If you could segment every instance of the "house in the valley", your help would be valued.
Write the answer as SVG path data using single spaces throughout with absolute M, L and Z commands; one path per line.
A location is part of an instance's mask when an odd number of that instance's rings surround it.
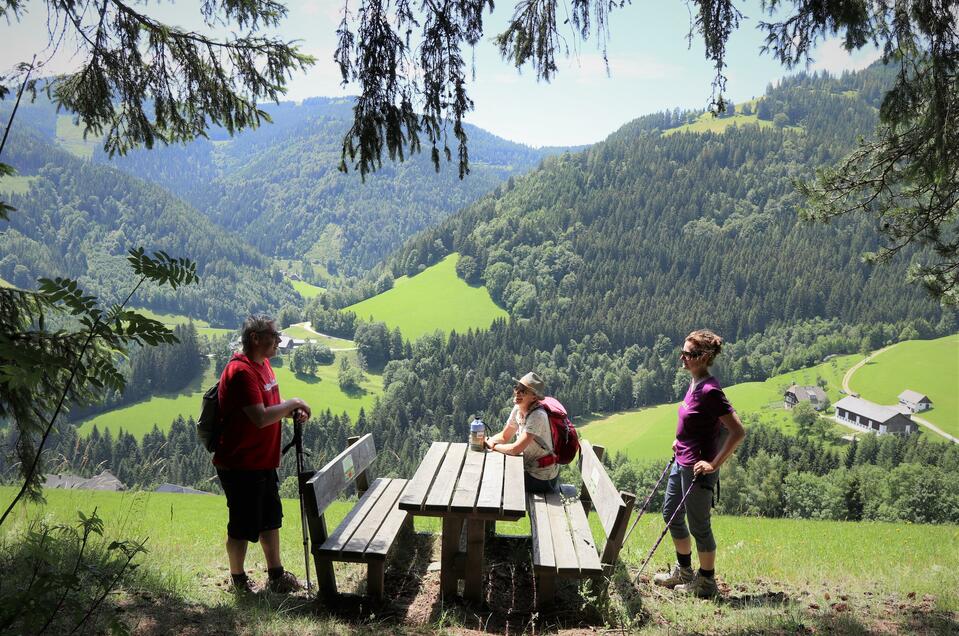
M 86 489 L 116 491 L 127 490 L 126 486 L 114 475 L 109 470 L 105 470 L 98 475 L 91 478 L 86 478 L 70 474 L 56 475 L 47 475 L 44 488 Z
M 824 390 L 817 386 L 807 386 L 793 385 L 786 389 L 784 396 L 784 408 L 791 409 L 801 402 L 810 402 L 816 411 L 823 411 L 828 405 L 828 398 Z
M 895 408 L 881 405 L 857 397 L 847 396 L 838 401 L 834 406 L 836 420 L 841 423 L 878 434 L 910 434 L 916 432 L 918 428 L 908 415 L 901 412 Z
M 931 399 L 926 395 L 907 389 L 902 392 L 898 397 L 899 404 L 914 413 L 924 411 L 930 409 L 933 405 Z

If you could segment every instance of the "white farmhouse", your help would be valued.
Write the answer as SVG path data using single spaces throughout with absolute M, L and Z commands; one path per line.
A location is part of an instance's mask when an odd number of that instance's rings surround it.
M 932 402 L 930 398 L 923 394 L 907 389 L 898 396 L 899 404 L 906 408 L 913 413 L 924 411 L 932 408 Z

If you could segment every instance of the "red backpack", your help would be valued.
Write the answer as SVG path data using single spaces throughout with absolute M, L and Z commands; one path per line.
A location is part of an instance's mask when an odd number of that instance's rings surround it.
M 544 397 L 536 408 L 543 408 L 547 415 L 550 425 L 554 450 L 552 454 L 544 456 L 538 460 L 539 467 L 546 467 L 555 463 L 562 464 L 569 464 L 574 460 L 579 450 L 579 444 L 578 435 L 569 417 L 565 408 L 559 401 L 552 397 Z

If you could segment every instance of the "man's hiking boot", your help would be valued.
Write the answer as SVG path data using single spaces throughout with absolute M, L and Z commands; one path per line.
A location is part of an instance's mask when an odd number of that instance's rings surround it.
M 677 593 L 694 595 L 700 598 L 712 598 L 718 596 L 719 592 L 715 577 L 709 577 L 701 575 L 697 572 L 693 581 L 685 584 L 678 585 L 674 588 Z
M 681 567 L 678 563 L 674 563 L 672 569 L 668 572 L 657 573 L 653 578 L 654 584 L 669 588 L 674 588 L 679 585 L 691 583 L 696 578 L 696 574 L 691 567 Z
M 289 594 L 303 589 L 303 585 L 299 581 L 290 571 L 284 571 L 282 575 L 278 577 L 269 579 L 267 583 L 267 588 L 271 593 L 285 594 Z

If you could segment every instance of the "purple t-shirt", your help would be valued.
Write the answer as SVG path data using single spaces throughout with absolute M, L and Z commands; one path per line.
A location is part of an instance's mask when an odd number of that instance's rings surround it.
M 679 407 L 679 415 L 676 436 L 678 443 L 676 447 L 676 459 L 682 466 L 690 466 L 701 460 L 712 461 L 718 449 L 717 445 L 722 427 L 718 418 L 734 411 L 715 377 L 710 376 L 699 382 L 691 385 Z

